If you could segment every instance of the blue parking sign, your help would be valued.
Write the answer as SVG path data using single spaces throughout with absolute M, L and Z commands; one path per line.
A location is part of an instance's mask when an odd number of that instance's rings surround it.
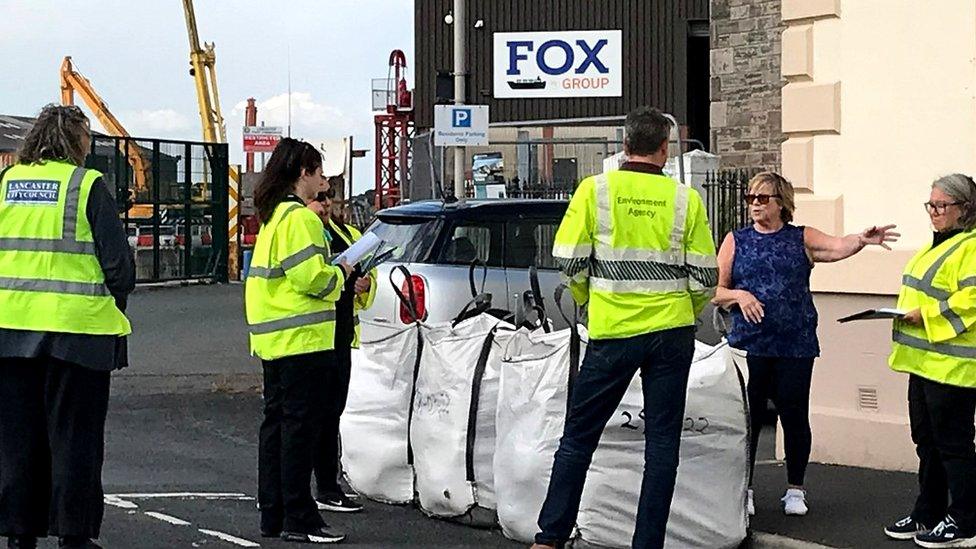
M 472 120 L 471 113 L 471 109 L 458 108 L 460 109 L 454 109 L 452 115 L 452 127 L 471 127 Z

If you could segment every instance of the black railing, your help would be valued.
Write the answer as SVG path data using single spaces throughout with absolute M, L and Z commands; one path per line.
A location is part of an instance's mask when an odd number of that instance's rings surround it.
M 749 179 L 761 170 L 757 169 L 727 169 L 708 173 L 705 184 L 707 213 L 713 237 L 718 247 L 727 233 L 744 226 L 749 222 L 748 208 L 744 199 Z

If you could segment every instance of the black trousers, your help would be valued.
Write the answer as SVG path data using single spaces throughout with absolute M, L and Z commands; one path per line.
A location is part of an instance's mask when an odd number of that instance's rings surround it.
M 98 538 L 103 516 L 103 497 L 101 477 L 104 454 L 104 430 L 109 396 L 110 372 L 93 370 L 54 358 L 0 358 L 0 536 L 78 536 L 88 538 Z
M 908 396 L 912 439 L 919 458 L 919 494 L 912 514 L 913 518 L 931 528 L 950 514 L 964 534 L 976 534 L 976 447 L 974 441 L 976 430 L 974 419 L 976 412 L 976 389 L 953 386 L 931 381 L 915 375 L 910 375 Z
M 803 486 L 811 449 L 812 436 L 809 418 L 809 401 L 814 358 L 763 357 L 749 355 L 747 359 L 749 374 L 747 392 L 751 415 L 750 486 L 755 464 L 757 448 L 765 414 L 767 399 L 772 399 L 783 427 L 788 484 L 798 486 Z
M 315 454 L 314 465 L 318 499 L 322 500 L 341 495 L 342 491 L 339 482 L 341 471 L 340 459 L 341 453 L 341 446 L 339 430 L 340 418 L 346 405 L 349 389 L 351 370 L 351 345 L 337 346 L 335 352 L 336 366 L 328 370 L 326 376 L 325 397 L 325 408 L 319 440 Z
M 310 490 L 313 455 L 320 430 L 320 424 L 325 403 L 323 387 L 327 370 L 334 367 L 335 359 L 332 351 L 292 356 L 263 362 L 264 380 L 264 417 L 259 434 L 259 504 L 261 511 L 261 530 L 275 534 L 283 530 L 305 532 L 323 526 L 324 522 L 318 512 Z
M 536 543 L 558 546 L 570 538 L 577 516 L 588 469 L 605 427 L 625 394 L 636 372 L 641 373 L 644 405 L 645 464 L 632 547 L 636 549 L 660 549 L 664 546 L 667 523 L 676 479 L 687 386 L 694 349 L 694 327 L 683 327 L 621 339 L 590 341 L 572 392 L 570 407 L 550 477 L 547 496 L 537 521 L 541 531 L 536 536 Z

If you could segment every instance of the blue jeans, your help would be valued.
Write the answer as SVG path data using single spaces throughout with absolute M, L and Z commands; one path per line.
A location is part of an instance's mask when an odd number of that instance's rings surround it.
M 594 340 L 590 342 L 573 389 L 569 413 L 555 458 L 547 495 L 538 520 L 541 531 L 536 537 L 537 543 L 559 546 L 569 538 L 575 525 L 587 471 L 604 429 L 623 397 L 638 368 L 642 377 L 645 418 L 645 466 L 633 543 L 633 549 L 658 549 L 663 547 L 678 466 L 680 437 L 682 428 L 688 378 L 694 351 L 694 327 L 683 327 L 616 340 Z

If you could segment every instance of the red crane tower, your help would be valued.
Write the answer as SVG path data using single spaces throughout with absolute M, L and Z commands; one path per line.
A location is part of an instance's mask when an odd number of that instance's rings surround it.
M 386 103 L 386 111 L 375 115 L 375 157 L 376 167 L 375 190 L 375 208 L 380 209 L 397 205 L 402 199 L 402 189 L 408 188 L 409 178 L 409 165 L 411 158 L 411 139 L 414 127 L 414 115 L 412 101 L 412 93 L 408 90 L 405 77 L 406 59 L 405 54 L 400 50 L 392 50 L 389 59 L 389 66 L 394 78 L 387 78 Z

